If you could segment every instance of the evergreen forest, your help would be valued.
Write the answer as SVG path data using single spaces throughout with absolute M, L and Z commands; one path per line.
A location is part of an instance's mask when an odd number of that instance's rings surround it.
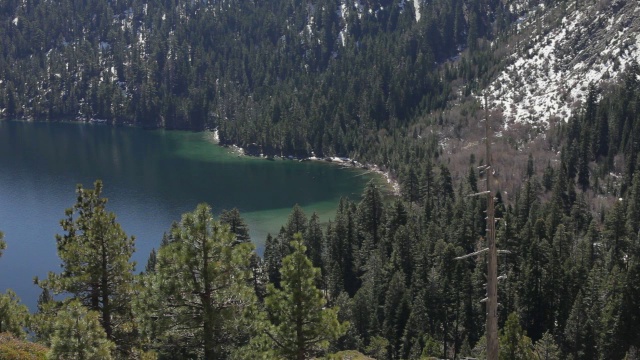
M 102 0 L 74 1 L 6 0 L 0 6 L 0 117 L 45 121 L 64 120 L 95 121 L 172 129 L 218 129 L 222 144 L 235 144 L 256 154 L 310 156 L 347 156 L 385 165 L 408 128 L 420 116 L 444 107 L 452 95 L 450 81 L 460 78 L 474 83 L 488 69 L 492 60 L 486 42 L 518 17 L 499 0 L 442 0 L 425 2 L 417 12 L 411 2 L 393 0 L 351 1 L 322 0 L 312 3 L 297 1 L 264 1 Z M 461 65 L 442 70 L 438 65 L 464 51 L 473 54 Z M 371 141 L 382 146 L 382 151 L 372 151 Z
M 486 358 L 485 318 L 486 258 L 453 259 L 485 247 L 487 198 L 467 195 L 484 191 L 486 180 L 496 184 L 497 246 L 510 252 L 499 255 L 499 327 L 500 359 L 640 359 L 640 66 L 633 63 L 615 83 L 592 87 L 574 115 L 553 123 L 544 131 L 530 126 L 492 140 L 505 152 L 493 155 L 496 171 L 481 172 L 486 161 L 481 151 L 450 153 L 443 144 L 442 134 L 459 141 L 484 120 L 498 123 L 500 115 L 486 110 L 472 93 L 480 90 L 502 60 L 490 43 L 504 44 L 518 36 L 510 29 L 519 16 L 499 0 L 431 0 L 416 9 L 411 1 L 352 1 L 148 0 L 2 0 L 0 9 L 0 115 L 5 118 L 50 121 L 71 119 L 155 128 L 205 130 L 217 129 L 221 144 L 241 146 L 254 155 L 346 156 L 379 166 L 399 180 L 400 193 L 390 198 L 383 189 L 370 182 L 358 201 L 340 200 L 335 218 L 327 224 L 296 206 L 277 234 L 268 235 L 262 257 L 257 254 L 239 210 L 225 210 L 217 217 L 206 203 L 176 220 L 144 265 L 131 262 L 136 239 L 123 231 L 101 195 L 103 184 L 97 180 L 91 189 L 78 185 L 76 203 L 64 212 L 56 242 L 62 268 L 35 282 L 42 290 L 36 313 L 31 314 L 10 289 L 0 295 L 0 358 L 103 359 L 377 359 Z M 522 163 L 508 163 L 510 153 Z M 0 234 L 0 257 L 5 245 Z

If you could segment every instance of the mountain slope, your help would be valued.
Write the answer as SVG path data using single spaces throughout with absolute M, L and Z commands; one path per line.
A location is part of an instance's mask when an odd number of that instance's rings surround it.
M 486 90 L 491 105 L 502 110 L 506 125 L 515 122 L 525 122 L 544 126 L 553 118 L 567 119 L 579 109 L 580 104 L 584 103 L 590 85 L 598 87 L 616 80 L 619 74 L 625 70 L 630 62 L 640 60 L 640 3 L 636 1 L 615 0 L 611 1 L 588 1 L 575 8 L 576 2 L 565 2 L 548 9 L 541 5 L 526 13 L 519 20 L 517 32 L 531 35 L 509 47 L 515 52 L 510 56 L 508 65 Z
M 74 119 L 85 121 L 93 119 L 118 124 L 198 130 L 218 127 L 222 143 L 255 148 L 257 152 L 269 154 L 358 156 L 372 162 L 383 162 L 369 154 L 372 142 L 380 145 L 388 134 L 401 133 L 416 116 L 445 106 L 449 91 L 436 71 L 436 64 L 454 56 L 463 48 L 474 49 L 480 39 L 493 37 L 496 18 L 505 19 L 507 23 L 513 18 L 499 0 L 371 0 L 259 1 L 241 0 L 207 1 L 161 0 L 75 1 L 8 0 L 0 3 L 0 111 L 3 117 L 42 120 Z

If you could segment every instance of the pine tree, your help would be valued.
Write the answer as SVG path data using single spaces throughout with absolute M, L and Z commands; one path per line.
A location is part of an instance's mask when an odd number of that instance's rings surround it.
M 596 359 L 597 355 L 595 345 L 594 323 L 592 319 L 592 313 L 594 310 L 593 304 L 590 300 L 589 296 L 584 296 L 581 290 L 576 297 L 569 317 L 566 324 L 564 334 L 564 339 L 566 343 L 568 353 L 575 359 Z
M 315 281 L 320 271 L 313 267 L 311 262 L 305 255 L 306 249 L 300 234 L 296 234 L 291 244 L 294 252 L 284 258 L 281 270 L 282 282 L 282 288 L 278 289 L 270 283 L 268 287 L 268 294 L 265 300 L 265 305 L 270 325 L 266 334 L 270 340 L 272 349 L 267 352 L 278 358 L 302 360 L 307 359 L 321 353 L 326 350 L 330 340 L 336 339 L 346 331 L 346 324 L 338 322 L 336 309 L 325 308 L 325 301 L 320 290 L 315 285 Z
M 56 294 L 69 293 L 89 309 L 100 313 L 100 321 L 108 338 L 116 343 L 124 352 L 129 345 L 132 318 L 131 309 L 131 299 L 133 288 L 133 273 L 135 265 L 130 259 L 134 249 L 134 238 L 127 236 L 116 221 L 115 214 L 108 212 L 105 207 L 107 199 L 101 197 L 103 183 L 99 180 L 94 183 L 94 189 L 85 189 L 79 184 L 76 191 L 78 196 L 76 204 L 65 212 L 67 217 L 61 221 L 61 225 L 66 234 L 56 236 L 58 254 L 62 261 L 62 274 L 49 273 L 48 279 L 41 283 L 41 287 L 50 289 Z
M 322 263 L 322 252 L 323 234 L 318 215 L 314 212 L 311 217 L 307 226 L 307 229 L 304 235 L 305 243 L 306 248 L 307 246 L 307 255 L 311 260 L 314 267 L 323 268 Z
M 20 300 L 15 292 L 10 289 L 8 289 L 5 294 L 0 294 L 0 333 L 8 332 L 19 338 L 24 338 L 26 334 L 24 329 L 29 316 L 29 311 L 25 305 L 20 304 Z
M 235 235 L 213 218 L 210 206 L 201 203 L 193 212 L 184 214 L 173 234 L 175 240 L 159 249 L 154 273 L 147 274 L 145 290 L 137 307 L 144 315 L 144 327 L 148 337 L 157 341 L 154 346 L 169 354 L 175 353 L 184 356 L 199 356 L 208 359 L 225 359 L 231 350 L 242 342 L 248 329 L 242 318 L 245 310 L 256 302 L 251 282 L 250 258 L 253 247 L 250 243 L 237 244 Z
M 544 360 L 558 360 L 562 359 L 560 350 L 553 337 L 549 332 L 545 332 L 540 340 L 539 340 L 534 344 L 534 348 L 537 359 Z
M 454 195 L 453 180 L 450 171 L 444 164 L 440 164 L 440 172 L 439 176 L 437 180 L 437 197 L 439 201 L 438 205 L 442 208 L 448 202 L 453 199 Z
M 232 233 L 236 235 L 236 240 L 238 243 L 251 242 L 248 226 L 237 208 L 233 208 L 232 210 L 223 210 L 220 215 L 219 220 L 221 224 L 225 224 L 229 226 Z
M 603 299 L 598 316 L 595 331 L 597 337 L 597 349 L 600 354 L 606 354 L 607 358 L 622 359 L 629 346 L 625 341 L 625 330 L 622 317 L 630 316 L 632 312 L 622 305 L 622 293 L 626 287 L 625 280 L 621 275 L 620 269 L 615 265 L 600 281 L 603 288 L 600 292 Z M 625 315 L 623 312 L 629 312 Z
M 425 344 L 422 350 L 420 359 L 433 359 L 438 358 L 443 352 L 442 345 L 435 339 L 428 334 L 423 337 L 425 338 L 424 343 Z
M 308 221 L 306 216 L 302 208 L 297 204 L 293 208 L 291 213 L 288 218 L 287 224 L 285 226 L 287 237 L 286 242 L 291 241 L 296 233 L 304 234 L 307 230 Z
M 618 319 L 619 333 L 625 348 L 630 346 L 636 349 L 640 348 L 640 335 L 637 330 L 640 325 L 640 240 L 636 235 L 635 241 L 632 245 L 627 265 L 628 266 L 623 284 L 621 284 L 622 290 L 622 296 L 620 308 L 620 318 Z
M 410 165 L 403 175 L 402 178 L 402 185 L 401 190 L 403 199 L 408 202 L 418 202 L 420 195 L 420 190 L 418 176 L 413 166 Z
M 627 192 L 628 196 L 627 209 L 626 213 L 627 217 L 626 222 L 627 222 L 626 226 L 629 234 L 637 234 L 640 229 L 640 172 L 636 172 L 633 177 L 632 186 Z
M 65 360 L 109 360 L 113 358 L 112 354 L 115 349 L 115 345 L 108 340 L 105 332 L 99 321 L 100 314 L 94 311 L 90 311 L 78 301 L 72 301 L 65 306 L 56 316 L 53 324 L 54 331 L 51 343 L 51 349 L 46 358 Z
M 338 278 L 342 280 L 341 289 L 343 289 L 352 297 L 356 292 L 360 284 L 357 274 L 356 264 L 358 247 L 357 232 L 357 210 L 356 205 L 345 198 L 341 198 L 336 215 L 335 224 L 332 232 L 327 231 L 327 240 L 331 248 L 338 265 L 340 274 Z
M 265 242 L 264 259 L 264 267 L 266 271 L 269 282 L 278 288 L 280 287 L 280 277 L 281 275 L 279 270 L 282 264 L 282 259 L 291 252 L 286 241 L 286 231 L 284 227 L 282 227 L 278 236 L 274 238 L 269 233 Z
M 427 161 L 422 172 L 420 180 L 420 198 L 423 203 L 425 207 L 425 211 L 431 211 L 431 206 L 430 206 L 436 186 L 435 177 L 433 170 L 433 165 L 431 161 Z
M 370 251 L 377 246 L 381 239 L 384 210 L 382 199 L 380 192 L 373 181 L 370 181 L 365 188 L 362 199 L 357 207 L 357 233 L 358 233 L 356 249 L 358 252 L 356 256 L 356 267 L 361 268 L 366 262 Z
M 536 225 L 538 236 L 528 237 L 529 246 L 526 256 L 527 261 L 522 264 L 522 273 L 520 277 L 518 307 L 522 313 L 523 322 L 526 330 L 535 339 L 540 337 L 544 331 L 545 321 L 552 314 L 552 309 L 549 309 L 549 303 L 544 301 L 544 281 L 546 272 L 549 266 L 549 262 L 551 254 L 551 249 L 547 240 L 539 235 L 544 236 L 545 230 L 544 220 L 537 220 Z
M 424 346 L 422 343 L 422 335 L 427 333 L 429 320 L 428 317 L 428 310 L 425 305 L 426 291 L 424 286 L 424 282 L 420 280 L 416 280 L 414 284 L 415 288 L 414 292 L 417 294 L 413 296 L 413 302 L 410 307 L 411 311 L 404 330 L 402 349 L 403 358 L 407 357 L 413 359 L 418 358 Z
M 409 317 L 409 310 L 408 297 L 406 293 L 405 280 L 405 274 L 400 270 L 395 272 L 390 281 L 385 296 L 383 312 L 384 318 L 384 322 L 382 328 L 385 338 L 389 340 L 391 351 L 394 357 L 398 357 L 404 329 Z
M 628 246 L 628 239 L 626 235 L 627 228 L 626 225 L 626 209 L 625 204 L 621 201 L 617 201 L 607 213 L 604 224 L 605 225 L 603 235 L 604 235 L 606 250 L 611 252 L 613 258 L 610 265 L 618 264 L 618 265 L 623 266 L 623 258 Z
M 537 358 L 534 355 L 530 338 L 526 336 L 519 323 L 518 317 L 516 313 L 509 314 L 509 316 L 501 332 L 499 340 L 500 345 L 499 360 L 533 360 Z
M 157 253 L 155 249 L 156 248 L 153 248 L 150 253 L 145 268 L 145 272 L 147 273 L 154 272 L 157 262 Z
M 577 183 L 581 186 L 583 192 L 587 191 L 589 187 L 590 182 L 589 181 L 589 168 L 588 159 L 586 155 L 579 158 L 577 167 L 578 175 Z
M 527 162 L 526 175 L 527 178 L 531 178 L 535 173 L 534 161 L 533 156 L 531 153 L 529 153 Z
M 407 224 L 408 218 L 407 210 L 405 206 L 405 203 L 398 199 L 389 207 L 387 220 L 384 229 L 383 245 L 381 246 L 389 257 L 395 245 L 394 238 L 398 230 L 403 226 Z M 410 249 L 406 249 L 405 251 L 410 251 Z
M 47 346 L 50 346 L 54 331 L 55 317 L 58 311 L 62 308 L 63 304 L 55 301 L 52 294 L 48 289 L 44 288 L 38 298 L 37 307 L 37 312 L 31 315 L 29 327 L 34 333 L 36 341 Z
M 551 162 L 549 161 L 543 173 L 542 180 L 542 182 L 546 191 L 550 191 L 552 189 L 554 180 L 554 170 L 552 166 L 551 168 Z

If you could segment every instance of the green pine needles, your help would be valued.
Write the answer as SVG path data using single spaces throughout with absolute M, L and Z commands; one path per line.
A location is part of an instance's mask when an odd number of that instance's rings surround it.
M 247 242 L 238 242 L 228 226 L 214 220 L 210 206 L 201 203 L 194 211 L 183 215 L 182 220 L 173 230 L 169 241 L 159 249 L 155 266 L 141 281 L 143 288 L 137 307 L 142 315 L 143 332 L 161 355 L 180 354 L 186 358 L 226 359 L 231 351 L 246 341 L 251 325 L 245 318 L 245 312 L 257 301 L 251 283 L 250 260 L 254 245 Z
M 126 354 L 133 345 L 132 335 L 133 329 L 130 299 L 133 293 L 135 263 L 130 259 L 134 249 L 134 237 L 128 237 L 117 222 L 115 214 L 106 210 L 107 199 L 102 197 L 102 182 L 98 180 L 94 184 L 94 189 L 86 189 L 79 185 L 76 190 L 77 200 L 73 207 L 66 210 L 64 219 L 60 223 L 65 234 L 56 236 L 58 254 L 62 262 L 62 272 L 58 274 L 50 272 L 46 280 L 38 283 L 45 289 L 51 290 L 54 294 L 67 294 L 92 311 L 96 311 L 99 315 L 100 322 L 108 339 L 120 345 L 119 350 Z
M 314 268 L 311 261 L 305 254 L 306 250 L 302 237 L 298 232 L 291 243 L 293 252 L 283 259 L 281 271 L 281 289 L 277 289 L 272 283 L 268 285 L 265 306 L 269 323 L 266 332 L 271 344 L 272 351 L 271 355 L 278 358 L 302 360 L 310 358 L 327 350 L 330 341 L 336 339 L 346 332 L 347 323 L 339 323 L 336 308 L 325 308 L 326 303 L 321 290 L 317 288 L 315 284 L 320 272 L 318 268 Z

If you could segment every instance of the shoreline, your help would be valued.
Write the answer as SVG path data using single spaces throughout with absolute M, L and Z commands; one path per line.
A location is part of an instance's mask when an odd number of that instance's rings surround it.
M 398 180 L 393 178 L 390 172 L 382 169 L 376 164 L 366 164 L 347 157 L 336 157 L 338 156 L 319 158 L 315 156 L 301 158 L 291 155 L 286 155 L 282 156 L 276 155 L 272 157 L 252 154 L 245 149 L 234 144 L 220 144 L 220 140 L 217 128 L 213 129 L 207 129 L 195 132 L 212 133 L 212 142 L 219 146 L 226 148 L 238 156 L 246 156 L 260 158 L 267 160 L 287 160 L 303 162 L 306 161 L 312 161 L 323 162 L 340 166 L 346 168 L 352 168 L 366 170 L 365 174 L 368 173 L 374 173 L 379 175 L 385 179 L 386 184 L 389 188 L 392 195 L 396 196 L 400 196 L 400 186 Z M 14 119 L 9 119 L 4 117 L 0 117 L 0 121 L 39 122 L 55 122 L 70 123 L 93 124 L 112 126 L 117 126 L 136 127 L 136 125 L 130 124 L 117 124 L 109 123 L 107 120 L 90 118 L 86 119 L 75 118 L 51 120 L 37 120 L 32 118 Z M 170 131 L 176 130 L 179 131 L 194 131 L 192 130 L 164 129 Z M 139 128 L 145 129 L 143 126 Z
M 220 146 L 229 149 L 230 151 L 238 156 L 243 156 L 260 158 L 266 160 L 286 160 L 302 162 L 308 161 L 325 162 L 323 163 L 334 164 L 346 168 L 351 168 L 365 170 L 367 171 L 363 174 L 374 173 L 379 175 L 386 180 L 386 184 L 390 189 L 393 196 L 400 196 L 400 186 L 398 181 L 392 177 L 390 172 L 383 170 L 376 164 L 366 164 L 347 157 L 336 157 L 338 156 L 320 158 L 315 156 L 301 158 L 291 155 L 287 155 L 283 156 L 275 155 L 272 157 L 266 156 L 262 154 L 258 155 L 251 154 L 245 149 L 234 144 L 225 145 L 221 145 L 219 141 L 218 129 L 213 129 L 211 130 L 204 130 L 213 133 L 213 141 Z

